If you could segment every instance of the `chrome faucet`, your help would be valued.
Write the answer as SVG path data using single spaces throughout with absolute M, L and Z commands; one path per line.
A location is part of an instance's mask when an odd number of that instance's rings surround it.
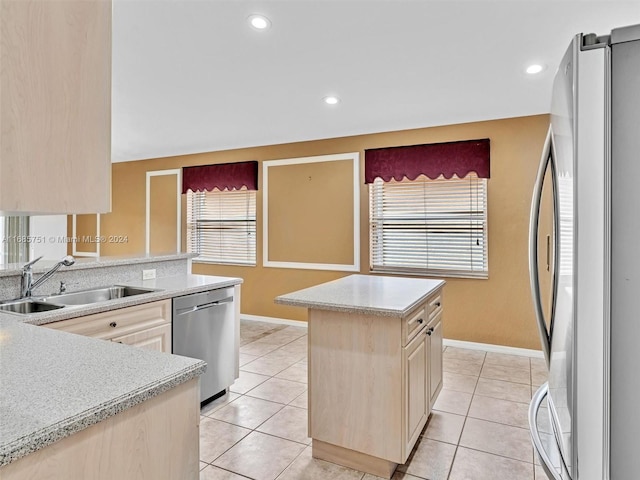
M 63 258 L 55 265 L 34 282 L 33 277 L 32 266 L 38 261 L 44 257 L 41 256 L 24 265 L 22 269 L 21 288 L 21 298 L 31 297 L 33 290 L 42 284 L 47 280 L 62 266 L 70 266 L 74 264 L 76 259 L 69 255 Z

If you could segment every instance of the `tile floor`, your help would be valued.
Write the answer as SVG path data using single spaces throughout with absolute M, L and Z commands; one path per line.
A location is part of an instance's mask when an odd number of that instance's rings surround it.
M 378 477 L 311 458 L 310 440 L 307 436 L 307 362 L 307 343 L 306 328 L 242 321 L 241 326 L 240 377 L 225 396 L 201 409 L 200 480 L 239 480 L 248 478 L 259 480 L 299 480 L 332 479 L 374 480 Z M 532 393 L 545 381 L 545 363 L 540 359 L 445 347 L 443 388 L 426 427 L 407 463 L 398 467 L 394 480 L 500 480 L 547 480 L 532 450 L 528 429 L 527 412 Z M 542 432 L 550 431 L 541 425 Z

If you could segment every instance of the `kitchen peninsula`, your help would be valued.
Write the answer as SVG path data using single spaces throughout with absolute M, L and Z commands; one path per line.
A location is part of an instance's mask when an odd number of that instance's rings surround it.
M 353 275 L 277 297 L 275 303 L 308 308 L 309 365 L 308 369 L 309 435 L 312 439 L 312 456 L 389 479 L 398 465 L 406 461 L 426 423 L 432 407 L 442 387 L 442 292 L 445 282 L 441 280 L 365 275 Z
M 242 279 L 189 274 L 191 254 L 90 259 L 59 271 L 54 278 L 65 282 L 71 290 L 116 284 L 147 289 L 148 293 L 22 315 L 0 311 L 0 477 L 7 480 L 33 478 L 68 479 L 111 479 L 116 478 L 197 479 L 199 474 L 199 377 L 207 367 L 201 360 L 151 350 L 166 343 L 133 342 L 128 346 L 124 338 L 139 337 L 139 333 L 127 334 L 134 325 L 132 312 L 151 306 L 159 306 L 152 311 L 170 312 L 164 317 L 142 318 L 150 330 L 157 330 L 156 322 L 170 322 L 166 337 L 171 352 L 171 298 L 221 288 L 234 287 L 238 301 Z M 86 332 L 86 336 L 69 333 L 56 327 L 69 322 L 80 327 L 100 315 L 107 315 L 116 320 L 105 328 L 123 332 L 108 340 L 99 330 Z M 9 266 L 0 270 L 0 299 L 14 298 L 19 291 L 20 270 Z M 158 278 L 143 280 L 142 271 L 152 269 Z M 57 282 L 51 281 L 48 288 L 54 288 Z M 43 273 L 45 265 L 35 272 Z M 145 348 L 133 348 L 132 343 Z

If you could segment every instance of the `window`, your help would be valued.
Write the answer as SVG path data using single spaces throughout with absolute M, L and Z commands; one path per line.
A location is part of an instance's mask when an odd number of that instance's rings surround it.
M 29 261 L 29 247 L 33 246 L 27 241 L 30 234 L 30 216 L 0 216 L 0 235 L 2 238 L 2 242 L 0 250 L 0 265 L 16 263 L 25 263 Z
M 422 175 L 416 179 L 385 182 L 378 178 L 370 184 L 370 241 L 371 271 L 461 277 L 488 278 L 486 192 L 487 181 L 471 172 L 461 179 L 454 177 L 447 179 L 441 176 L 434 181 Z
M 197 261 L 225 264 L 250 265 L 256 265 L 256 190 L 249 190 L 245 188 L 240 190 L 218 191 L 187 192 L 187 251 L 199 254 Z

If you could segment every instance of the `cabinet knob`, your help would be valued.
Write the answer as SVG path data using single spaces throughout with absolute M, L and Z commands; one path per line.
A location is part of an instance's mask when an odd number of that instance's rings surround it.
M 428 327 L 426 334 L 430 336 L 431 336 L 431 335 L 434 330 L 433 326 L 432 328 L 431 326 L 429 329 Z
M 436 307 L 440 307 L 441 305 L 441 303 L 440 302 L 436 302 L 435 305 Z
M 110 327 L 115 328 L 117 325 L 117 323 L 115 322 L 111 322 L 109 325 Z
M 420 317 L 417 321 L 417 323 L 422 324 L 424 320 L 421 318 Z

